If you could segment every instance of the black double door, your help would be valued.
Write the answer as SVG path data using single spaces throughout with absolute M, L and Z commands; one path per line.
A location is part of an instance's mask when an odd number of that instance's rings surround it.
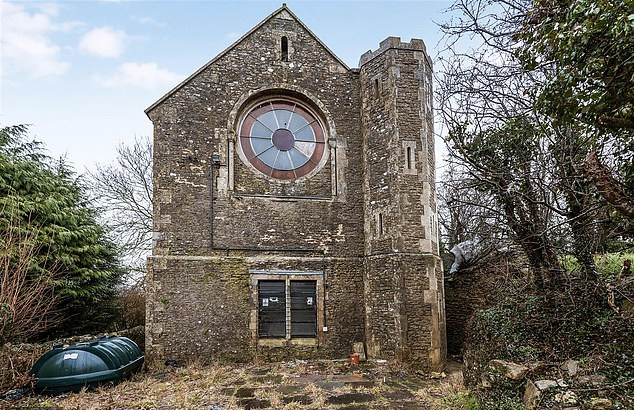
M 290 312 L 290 337 L 315 337 L 317 333 L 317 316 L 316 281 L 292 280 L 288 282 L 281 280 L 263 280 L 258 282 L 259 316 L 259 337 L 286 338 L 287 317 Z M 290 307 L 287 313 L 287 284 L 289 285 Z

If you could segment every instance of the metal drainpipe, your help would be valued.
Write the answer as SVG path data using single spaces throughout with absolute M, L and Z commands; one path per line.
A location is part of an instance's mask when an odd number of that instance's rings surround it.
M 214 236 L 213 229 L 213 222 L 214 216 L 213 211 L 214 189 L 215 184 L 214 181 L 214 167 L 219 169 L 220 165 L 220 157 L 219 153 L 213 153 L 211 158 L 210 177 L 210 241 L 211 249 L 214 250 L 213 240 Z
M 322 250 L 322 266 L 323 288 L 323 301 L 322 299 L 323 307 L 323 315 L 322 334 L 323 336 L 323 327 L 327 327 L 327 321 L 326 302 L 326 298 L 327 300 L 326 294 L 328 286 L 328 277 L 325 268 L 325 252 L 326 251 Z

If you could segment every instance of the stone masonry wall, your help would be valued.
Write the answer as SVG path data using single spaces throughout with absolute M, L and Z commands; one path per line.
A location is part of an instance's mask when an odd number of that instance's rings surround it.
M 444 307 L 444 295 L 440 264 L 434 255 L 405 255 L 393 254 L 376 256 L 367 258 L 367 270 L 365 287 L 366 329 L 366 343 L 370 357 L 395 357 L 427 371 L 441 371 L 447 353 L 446 346 Z M 371 274 L 378 271 L 382 274 Z
M 438 255 L 438 245 L 435 190 L 433 131 L 431 99 L 431 64 L 422 40 L 414 40 L 410 43 L 404 43 L 394 36 L 382 41 L 378 51 L 365 53 L 361 59 L 362 131 L 364 136 L 366 169 L 364 182 L 367 197 L 365 212 L 366 249 L 368 255 L 394 251 L 432 253 Z
M 433 164 L 433 136 L 431 110 L 431 66 L 421 39 L 404 44 L 397 38 L 387 38 L 377 51 L 362 56 L 360 70 L 347 68 L 284 6 L 147 110 L 154 125 L 154 210 L 155 247 L 149 260 L 146 338 L 148 362 L 151 368 L 166 360 L 187 361 L 278 359 L 348 356 L 354 342 L 365 341 L 371 357 L 400 357 L 428 370 L 438 370 L 446 354 L 444 328 L 444 294 L 438 253 Z M 237 133 L 242 116 L 256 101 L 281 96 L 298 101 L 317 116 L 327 135 L 327 154 L 321 168 L 309 177 L 282 181 L 263 176 L 241 158 Z M 302 344 L 286 338 L 267 344 L 257 338 L 257 274 L 277 272 L 310 272 L 318 277 L 318 337 Z M 288 59 L 282 58 L 281 37 L 287 37 Z
M 359 113 L 358 72 L 347 68 L 289 13 L 283 9 L 213 60 L 147 111 L 154 124 L 154 224 L 156 244 L 150 262 L 147 328 L 149 362 L 159 363 L 164 359 L 183 360 L 193 357 L 203 361 L 221 357 L 236 359 L 259 357 L 274 359 L 284 357 L 340 357 L 349 354 L 353 342 L 364 340 L 363 291 L 363 231 L 362 182 L 363 168 Z M 236 145 L 238 121 L 245 110 L 255 99 L 280 95 L 297 99 L 316 113 L 322 122 L 328 137 L 327 160 L 322 169 L 310 178 L 281 182 L 259 175 L 239 158 Z M 322 270 L 323 260 L 325 297 L 321 302 L 327 331 L 322 334 L 318 347 L 269 348 L 257 345 L 250 331 L 250 311 L 259 301 L 250 299 L 253 289 L 249 289 L 249 269 L 263 269 Z M 288 38 L 288 61 L 283 61 L 280 54 L 281 36 Z M 211 164 L 213 154 L 219 155 L 220 164 Z
M 307 257 L 303 258 L 272 256 L 265 258 L 257 256 L 206 257 L 202 256 L 158 256 L 150 258 L 150 270 L 148 278 L 148 319 L 146 335 L 147 357 L 148 366 L 154 368 L 168 360 L 184 363 L 189 361 L 208 362 L 221 359 L 238 361 L 267 360 L 287 360 L 291 358 L 339 358 L 349 354 L 355 341 L 364 341 L 364 314 L 362 305 L 357 302 L 362 299 L 362 265 L 359 259 Z M 292 270 L 297 269 L 323 271 L 326 282 L 325 297 L 316 301 L 319 310 L 323 312 L 325 325 L 329 329 L 321 335 L 318 346 L 310 347 L 303 346 L 295 347 L 290 344 L 285 348 L 259 346 L 250 331 L 250 314 L 257 301 L 253 301 L 250 286 L 250 270 L 273 269 Z
M 433 137 L 430 100 L 431 66 L 422 41 L 401 42 L 399 38 L 391 37 L 382 42 L 379 49 L 362 55 L 360 74 L 362 102 L 362 119 L 366 164 L 364 185 L 366 194 L 365 223 L 367 266 L 365 281 L 366 335 L 369 353 L 374 356 L 395 356 L 429 370 L 438 370 L 442 367 L 446 354 L 444 314 L 444 300 L 442 276 L 437 274 L 441 265 L 438 253 L 434 181 L 429 165 L 434 163 L 433 150 L 428 149 Z
M 223 249 L 317 249 L 334 254 L 363 254 L 363 236 L 362 209 L 359 205 L 362 169 L 359 130 L 358 75 L 344 67 L 296 21 L 282 15 L 270 20 L 204 69 L 149 113 L 155 125 L 155 187 L 158 199 L 155 204 L 155 231 L 159 232 L 156 253 L 177 254 L 203 253 L 210 248 L 213 227 L 213 247 Z M 238 158 L 235 146 L 237 120 L 242 109 L 253 97 L 273 92 L 308 97 L 322 116 L 329 135 L 329 158 L 323 169 L 311 178 L 290 182 L 274 181 L 258 175 Z M 276 54 L 282 33 L 289 38 L 289 61 L 282 61 Z M 213 152 L 220 155 L 220 167 L 212 167 L 210 161 Z M 214 200 L 210 205 L 210 187 L 213 170 Z M 213 220 L 209 215 L 213 206 Z

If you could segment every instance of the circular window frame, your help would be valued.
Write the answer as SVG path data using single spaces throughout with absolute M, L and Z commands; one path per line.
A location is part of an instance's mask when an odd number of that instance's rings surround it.
M 303 101 L 285 96 L 275 96 L 264 99 L 260 99 L 244 108 L 237 127 L 238 151 L 243 162 L 258 173 L 279 182 L 288 182 L 310 177 L 322 169 L 328 157 L 327 134 L 322 118 Z M 289 115 L 288 123 L 280 124 L 280 116 Z M 266 135 L 254 135 L 261 134 L 266 128 Z M 270 122 L 275 120 L 274 127 Z M 256 126 L 260 132 L 254 131 Z M 283 161 L 277 161 L 283 157 Z

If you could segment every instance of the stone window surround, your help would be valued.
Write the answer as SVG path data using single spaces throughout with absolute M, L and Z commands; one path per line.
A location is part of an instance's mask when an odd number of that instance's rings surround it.
M 388 234 L 388 219 L 389 213 L 387 207 L 381 206 L 372 211 L 372 218 L 374 226 L 373 229 L 373 239 L 377 240 L 386 238 Z
M 288 37 L 286 36 L 282 36 L 281 39 L 280 43 L 281 51 L 281 60 L 284 61 L 289 61 L 288 52 Z
M 402 141 L 403 155 L 404 160 L 403 167 L 403 173 L 411 175 L 417 175 L 416 160 L 416 149 L 417 145 L 416 141 Z
M 237 154 L 238 159 L 243 161 L 243 153 L 237 146 L 237 131 L 241 114 L 251 105 L 257 101 L 278 96 L 297 100 L 304 104 L 314 112 L 322 122 L 326 136 L 328 148 L 323 159 L 324 164 L 330 160 L 332 169 L 332 197 L 326 199 L 330 200 L 336 196 L 345 201 L 345 190 L 340 190 L 341 181 L 345 181 L 344 168 L 337 165 L 339 161 L 346 161 L 346 153 L 339 148 L 337 130 L 333 118 L 326 105 L 315 95 L 310 90 L 287 83 L 273 83 L 251 91 L 242 95 L 235 103 L 228 117 L 227 126 L 225 130 L 227 141 L 227 183 L 226 190 L 234 191 L 234 155 Z M 311 177 L 314 173 L 310 174 L 296 180 L 289 181 L 277 180 L 276 183 L 286 183 L 295 182 Z M 289 42 L 291 37 L 289 34 Z
M 318 346 L 323 345 L 324 341 L 325 321 L 325 302 L 324 271 L 275 270 L 249 270 L 250 278 L 250 301 L 251 307 L 249 328 L 251 333 L 251 341 L 252 345 L 273 347 L 281 347 L 289 345 Z M 287 327 L 286 338 L 260 338 L 258 335 L 258 315 L 259 311 L 258 282 L 261 280 L 281 280 L 286 282 L 287 293 L 290 286 L 290 281 L 300 280 L 309 281 L 316 281 L 317 334 L 316 338 L 290 338 L 290 303 L 287 304 L 287 318 L 286 316 Z

